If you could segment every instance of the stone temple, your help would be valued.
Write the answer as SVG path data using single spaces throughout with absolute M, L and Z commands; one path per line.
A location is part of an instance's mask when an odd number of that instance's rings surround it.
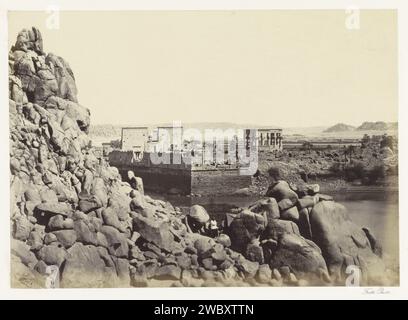
M 283 147 L 282 140 L 282 129 L 278 129 L 260 128 L 261 129 L 257 129 L 258 143 L 258 147 L 260 150 L 281 151 L 282 151 Z

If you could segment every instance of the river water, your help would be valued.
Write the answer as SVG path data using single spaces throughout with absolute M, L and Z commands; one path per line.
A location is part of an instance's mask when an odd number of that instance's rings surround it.
M 392 259 L 398 261 L 399 251 L 399 217 L 398 194 L 392 194 L 386 195 L 377 191 L 373 193 L 350 194 L 336 195 L 335 196 L 336 201 L 344 205 L 348 210 L 350 217 L 357 225 L 368 227 L 382 244 L 384 253 L 388 254 Z
M 386 194 L 382 192 L 343 192 L 336 194 L 331 194 L 334 198 L 334 200 L 342 204 L 346 207 L 353 222 L 362 227 L 368 227 L 382 244 L 384 252 L 394 261 L 398 261 L 399 244 L 398 193 Z M 232 196 L 200 197 L 168 196 L 164 197 L 155 193 L 152 197 L 170 201 L 170 203 L 183 209 L 194 204 L 199 204 L 206 208 L 210 215 L 219 221 L 223 219 L 224 213 L 228 211 L 232 208 L 240 207 L 244 207 L 256 201 L 260 197 L 242 197 Z

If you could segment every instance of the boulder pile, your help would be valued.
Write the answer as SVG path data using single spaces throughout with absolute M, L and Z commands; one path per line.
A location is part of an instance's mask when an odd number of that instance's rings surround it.
M 280 181 L 269 189 L 266 198 L 250 206 L 227 214 L 225 230 L 214 238 L 187 229 L 182 211 L 167 202 L 153 199 L 143 193 L 143 187 L 134 190 L 127 182 L 123 182 L 117 169 L 106 164 L 95 156 L 87 133 L 90 123 L 90 111 L 78 103 L 74 73 L 63 58 L 43 51 L 42 36 L 37 28 L 21 30 L 9 54 L 10 175 L 11 204 L 11 286 L 32 288 L 52 286 L 71 287 L 186 286 L 301 285 L 309 284 L 304 280 L 313 274 L 315 283 L 330 283 L 342 277 L 344 267 L 350 264 L 361 266 L 368 281 L 384 270 L 380 257 L 381 249 L 368 229 L 359 229 L 348 219 L 343 207 L 331 201 L 330 197 L 318 194 L 318 186 L 312 186 L 306 190 L 292 190 L 285 181 Z M 191 219 L 210 219 L 204 208 L 196 206 L 190 209 Z
M 270 186 L 266 193 L 264 198 L 246 208 L 239 209 L 227 214 L 226 225 L 226 232 L 230 235 L 233 249 L 241 253 L 251 261 L 258 263 L 263 269 L 268 267 L 275 273 L 285 274 L 291 277 L 306 280 L 310 284 L 344 285 L 351 273 L 358 271 L 359 285 L 381 285 L 394 283 L 395 277 L 383 262 L 381 246 L 368 228 L 360 228 L 351 221 L 344 206 L 335 202 L 331 196 L 320 194 L 320 188 L 318 184 L 297 186 L 289 185 L 286 181 L 280 180 Z

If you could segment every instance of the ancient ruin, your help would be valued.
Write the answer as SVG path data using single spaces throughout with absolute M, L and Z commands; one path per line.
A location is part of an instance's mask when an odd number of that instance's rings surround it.
M 258 148 L 262 150 L 278 151 L 282 151 L 283 149 L 283 144 L 282 129 L 275 129 L 259 128 L 258 130 L 257 128 L 258 140 Z
M 358 266 L 362 272 L 361 285 L 384 285 L 395 284 L 398 277 L 390 271 L 383 261 L 381 247 L 370 230 L 356 225 L 349 218 L 345 208 L 327 195 L 321 194 L 318 185 L 294 186 L 281 180 L 271 185 L 263 198 L 248 207 L 226 212 L 224 225 L 215 228 L 207 211 L 202 206 L 192 206 L 186 213 L 166 201 L 156 200 L 145 194 L 138 179 L 138 187 L 123 181 L 117 168 L 98 160 L 94 154 L 87 134 L 91 116 L 89 110 L 78 103 L 74 72 L 63 58 L 44 51 L 40 30 L 34 28 L 21 30 L 9 54 L 10 166 L 11 213 L 11 286 L 15 288 L 36 288 L 60 286 L 64 288 L 166 286 L 264 286 L 345 285 L 348 266 Z

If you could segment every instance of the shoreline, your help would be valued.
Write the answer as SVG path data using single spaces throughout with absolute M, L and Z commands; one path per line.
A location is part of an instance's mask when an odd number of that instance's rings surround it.
M 325 193 L 377 193 L 394 194 L 398 194 L 399 192 L 399 188 L 394 186 L 345 186 L 347 187 L 335 188 L 326 188 L 322 187 L 322 192 Z

